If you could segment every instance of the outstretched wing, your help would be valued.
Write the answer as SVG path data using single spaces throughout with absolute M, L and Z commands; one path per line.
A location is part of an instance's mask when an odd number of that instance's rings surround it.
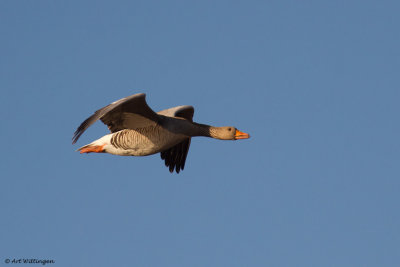
M 166 116 L 171 117 L 180 117 L 188 120 L 192 122 L 193 120 L 194 111 L 194 107 L 193 106 L 185 105 L 183 106 L 179 106 L 167 109 L 157 112 L 157 114 Z
M 144 127 L 158 123 L 161 118 L 147 105 L 144 93 L 140 93 L 123 98 L 112 103 L 98 110 L 91 116 L 84 121 L 77 129 L 74 134 L 72 143 L 74 144 L 85 131 L 88 128 L 95 122 L 100 119 L 103 123 L 107 125 L 111 132 L 115 132 L 124 129 L 132 129 Z
M 188 138 L 183 141 L 172 147 L 160 153 L 161 155 L 161 159 L 165 161 L 165 165 L 168 167 L 171 174 L 174 170 L 178 173 L 184 169 L 186 159 L 190 146 L 191 138 Z M 180 106 L 160 111 L 156 114 L 172 117 L 178 117 L 186 119 L 192 122 L 193 121 L 194 109 L 192 106 Z
M 170 172 L 172 173 L 175 169 L 177 173 L 184 169 L 186 159 L 188 152 L 190 146 L 191 138 L 186 139 L 180 143 L 160 153 L 161 155 L 161 159 L 165 161 L 165 166 L 167 166 L 168 167 Z

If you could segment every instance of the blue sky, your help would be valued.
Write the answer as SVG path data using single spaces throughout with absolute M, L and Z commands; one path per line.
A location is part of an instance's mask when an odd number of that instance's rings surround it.
M 2 95 L 2 145 L 0 178 L 0 267 L 8 259 L 31 258 L 55 260 L 57 266 L 400 266 L 400 197 L 399 136 L 400 4 L 396 1 L 18 1 L 0 1 L 0 84 Z M 219 126 L 232 125 L 252 136 L 249 140 L 223 141 L 200 138 L 193 139 L 184 171 L 178 175 L 169 173 L 158 155 L 146 157 L 122 157 L 100 154 L 80 155 L 75 149 L 106 134 L 108 129 L 99 122 L 92 126 L 75 145 L 71 145 L 71 138 L 77 126 L 97 109 L 117 99 L 139 92 L 146 92 L 148 104 L 156 111 L 179 105 L 194 105 L 195 121 Z

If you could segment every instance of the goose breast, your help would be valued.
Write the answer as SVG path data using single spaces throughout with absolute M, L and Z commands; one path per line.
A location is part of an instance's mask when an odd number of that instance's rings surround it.
M 105 147 L 106 152 L 113 154 L 122 155 L 145 156 L 158 153 L 176 145 L 186 139 L 186 135 L 170 131 L 162 127 L 156 125 L 150 127 L 135 129 L 125 129 L 112 134 L 109 142 L 109 146 Z

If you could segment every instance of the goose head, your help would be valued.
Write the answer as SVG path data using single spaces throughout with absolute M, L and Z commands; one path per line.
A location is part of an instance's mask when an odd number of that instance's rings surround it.
M 223 127 L 212 127 L 210 130 L 211 136 L 214 138 L 224 140 L 231 140 L 246 139 L 250 137 L 250 135 L 246 133 L 240 131 L 234 127 L 230 126 L 227 126 Z

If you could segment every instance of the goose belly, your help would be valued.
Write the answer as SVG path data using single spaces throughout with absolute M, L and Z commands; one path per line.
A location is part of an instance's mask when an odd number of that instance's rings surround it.
M 112 134 L 109 144 L 105 146 L 105 152 L 112 154 L 127 156 L 145 156 L 161 152 L 179 143 L 188 137 L 180 134 L 172 133 L 160 127 L 147 128 L 132 130 L 126 129 Z

